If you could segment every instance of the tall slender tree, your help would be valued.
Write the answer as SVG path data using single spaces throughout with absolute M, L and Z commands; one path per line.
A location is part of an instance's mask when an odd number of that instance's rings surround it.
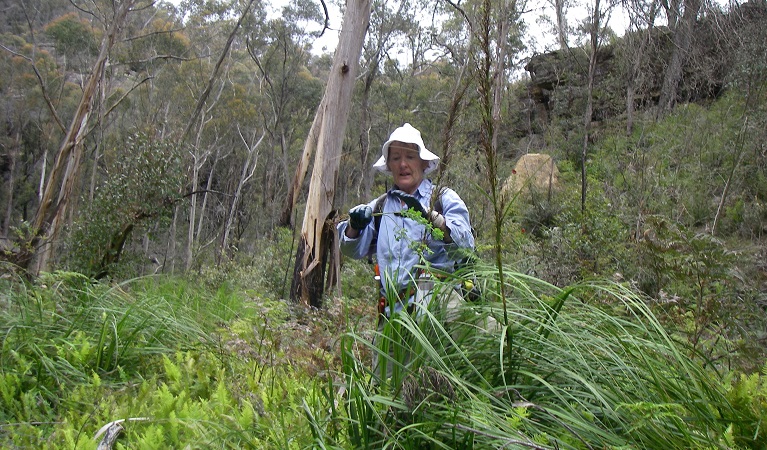
M 589 38 L 589 62 L 587 78 L 586 105 L 583 117 L 583 139 L 581 149 L 581 212 L 585 213 L 586 209 L 587 187 L 587 165 L 588 149 L 591 138 L 594 98 L 594 91 L 600 47 L 609 20 L 610 12 L 615 5 L 609 1 L 603 3 L 599 0 L 592 0 L 586 25 Z
M 363 50 L 362 64 L 363 64 L 361 77 L 363 82 L 362 91 L 360 97 L 360 106 L 358 138 L 360 161 L 359 191 L 364 199 L 370 197 L 374 175 L 370 158 L 370 135 L 375 117 L 372 117 L 371 104 L 372 91 L 378 78 L 382 74 L 381 67 L 384 62 L 389 56 L 389 52 L 396 43 L 396 38 L 418 28 L 413 17 L 414 3 L 410 0 L 402 0 L 398 2 L 377 1 L 373 3 L 371 14 L 371 22 Z
M 312 145 L 316 141 L 317 148 L 300 238 L 296 253 L 295 267 L 291 289 L 291 300 L 321 308 L 325 287 L 325 269 L 329 261 L 336 268 L 340 261 L 331 261 L 331 249 L 336 243 L 333 239 L 335 233 L 333 204 L 341 150 L 351 102 L 352 93 L 358 69 L 359 60 L 370 16 L 371 0 L 348 0 L 339 39 L 324 97 L 315 116 L 317 139 L 308 138 L 305 145 Z M 330 286 L 338 281 L 336 270 L 331 270 Z
M 647 61 L 647 56 L 652 45 L 652 37 L 659 8 L 659 2 L 655 0 L 646 1 L 640 0 L 628 0 L 623 2 L 623 7 L 628 13 L 630 24 L 624 36 L 624 44 L 627 49 L 626 100 L 626 132 L 628 136 L 633 132 L 635 105 L 637 90 L 643 88 L 649 77 L 647 73 L 648 68 L 642 65 Z
M 102 16 L 106 30 L 101 41 L 97 58 L 83 87 L 83 91 L 78 105 L 68 127 L 66 135 L 62 142 L 41 196 L 40 205 L 33 218 L 31 228 L 33 235 L 29 244 L 20 246 L 16 261 L 24 268 L 31 269 L 31 263 L 36 260 L 35 273 L 47 268 L 47 264 L 53 253 L 53 242 L 60 233 L 70 200 L 76 195 L 74 189 L 79 178 L 84 149 L 83 140 L 88 130 L 89 121 L 93 112 L 100 84 L 104 82 L 105 69 L 108 63 L 110 52 L 119 39 L 128 14 L 135 7 L 139 0 L 124 0 L 119 2 L 111 2 L 111 12 Z M 93 12 L 100 10 L 94 6 Z

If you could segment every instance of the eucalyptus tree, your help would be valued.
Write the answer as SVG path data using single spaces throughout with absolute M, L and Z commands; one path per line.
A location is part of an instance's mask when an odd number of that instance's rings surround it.
M 554 0 L 554 5 L 557 28 L 557 32 L 560 49 L 564 49 L 568 47 L 568 28 L 566 19 L 568 3 L 566 0 Z
M 28 243 L 20 245 L 14 259 L 23 267 L 30 268 L 30 263 L 37 257 L 36 272 L 47 267 L 47 263 L 53 252 L 52 241 L 55 241 L 64 225 L 70 201 L 77 195 L 76 189 L 84 153 L 83 140 L 87 133 L 95 107 L 99 92 L 98 87 L 104 80 L 110 53 L 121 35 L 123 26 L 130 11 L 139 4 L 139 0 L 126 0 L 105 5 L 95 0 L 81 6 L 81 10 L 103 26 L 104 31 L 96 58 L 83 85 L 83 90 L 79 102 L 72 116 L 41 195 L 39 206 L 31 222 L 32 235 Z M 37 250 L 41 243 L 43 251 Z
M 227 73 L 231 65 L 231 60 L 224 51 L 227 41 L 223 39 L 232 35 L 231 16 L 235 15 L 233 3 L 189 0 L 181 3 L 176 14 L 183 19 L 184 35 L 189 45 L 183 61 L 160 74 L 152 85 L 153 94 L 147 101 L 149 107 L 157 106 L 157 120 L 161 127 L 161 132 L 184 137 L 180 140 L 183 148 L 189 190 L 187 216 L 187 234 L 183 252 L 184 269 L 190 269 L 196 251 L 214 241 L 213 232 L 205 233 L 205 220 L 209 193 L 213 191 L 215 169 L 221 160 L 225 160 L 232 152 L 224 150 L 221 128 L 210 124 L 217 116 L 216 111 L 226 83 L 220 81 L 220 72 Z M 184 211 L 180 204 L 175 207 L 172 224 L 167 236 L 164 270 L 173 271 L 176 257 L 176 227 Z M 206 189 L 200 190 L 200 175 L 208 174 Z M 200 240 L 203 235 L 210 241 L 200 245 Z
M 39 166 L 45 167 L 48 150 L 54 145 L 53 137 L 60 129 L 50 107 L 58 98 L 58 104 L 67 103 L 74 91 L 74 85 L 63 83 L 62 73 L 57 70 L 55 56 L 47 51 L 38 49 L 22 36 L 6 35 L 0 36 L 0 65 L 2 72 L 0 79 L 0 90 L 5 94 L 0 97 L 0 117 L 2 125 L 0 158 L 3 162 L 0 166 L 0 221 L 0 243 L 9 238 L 12 228 L 20 229 L 20 221 L 28 219 L 28 210 L 33 210 L 37 202 L 35 190 L 40 181 Z M 57 91 L 58 95 L 48 94 Z
M 370 16 L 371 0 L 348 0 L 339 39 L 339 43 L 333 58 L 333 64 L 323 98 L 317 110 L 305 147 L 317 147 L 300 238 L 297 249 L 291 292 L 291 300 L 319 307 L 325 290 L 325 271 L 327 263 L 331 262 L 330 285 L 338 283 L 339 266 L 334 219 L 333 202 L 338 174 L 340 154 L 362 47 Z
M 242 7 L 238 19 L 231 29 L 215 64 L 201 93 L 181 141 L 193 128 L 195 122 L 203 110 L 212 110 L 218 102 L 214 101 L 209 102 L 211 92 L 219 85 L 218 92 L 221 92 L 228 83 L 220 80 L 222 67 L 228 67 L 231 62 L 230 52 L 240 29 L 248 16 L 254 4 L 254 0 L 248 0 Z M 249 166 L 253 160 L 253 154 L 259 146 L 261 141 L 255 142 L 248 142 L 240 129 L 239 122 L 235 122 L 241 139 L 245 140 L 246 154 L 242 168 L 242 173 L 236 187 L 229 186 L 234 192 L 227 207 L 227 217 L 222 230 L 218 256 L 228 255 L 230 250 L 229 239 L 231 228 L 241 200 L 242 186 L 251 178 L 258 160 L 257 157 L 252 170 Z M 190 246 L 192 241 L 192 231 L 194 227 L 194 217 L 189 218 L 189 239 L 186 245 Z M 187 247 L 187 267 L 189 267 L 191 250 Z M 247 121 L 247 115 L 238 118 Z M 224 111 L 231 112 L 232 108 L 228 108 Z M 251 136 L 255 137 L 257 133 L 253 132 Z M 231 5 L 235 6 L 236 2 Z
M 153 130 L 162 112 L 169 110 L 168 103 L 154 101 L 152 85 L 165 63 L 182 59 L 187 45 L 172 15 L 165 10 L 154 9 L 153 2 L 140 0 L 107 1 L 97 0 L 84 0 L 67 4 L 63 14 L 43 24 L 30 19 L 45 6 L 32 1 L 20 3 L 26 17 L 30 45 L 5 49 L 27 61 L 29 72 L 35 74 L 38 91 L 47 105 L 46 126 L 61 134 L 58 152 L 49 173 L 47 166 L 47 152 L 43 152 L 37 165 L 41 180 L 39 205 L 28 226 L 28 231 L 4 257 L 35 271 L 42 270 L 56 253 L 63 225 L 86 220 L 76 201 L 81 197 L 91 201 L 104 176 L 99 160 L 103 157 L 125 158 L 125 148 L 115 144 L 125 140 L 129 128 L 151 130 L 153 139 L 167 137 L 167 128 L 160 126 Z M 41 69 L 39 55 L 46 52 L 42 48 L 52 48 L 57 64 L 55 77 L 50 77 Z M 83 189 L 87 184 L 80 182 L 88 168 L 91 172 L 89 193 Z M 22 230 L 24 225 L 19 219 L 13 220 Z M 49 46 L 42 39 L 54 44 Z
M 30 253 L 22 249 L 32 238 L 31 230 L 26 222 L 39 201 L 34 193 L 37 185 L 42 189 L 46 179 L 49 154 L 66 129 L 65 120 L 76 105 L 79 88 L 65 70 L 66 57 L 57 55 L 59 50 L 66 50 L 69 41 L 91 42 L 95 39 L 92 27 L 71 14 L 71 5 L 58 1 L 49 2 L 27 1 L 7 5 L 3 12 L 7 28 L 18 35 L 4 34 L 0 40 L 3 64 L 2 89 L 2 122 L 5 129 L 3 135 L 7 137 L 5 162 L 0 174 L 7 182 L 3 190 L 4 219 L 0 220 L 3 238 L 13 229 L 16 240 L 0 241 L 9 251 L 3 256 L 13 261 L 28 262 Z M 80 54 L 84 57 L 90 52 L 84 51 Z
M 446 109 L 444 125 L 441 131 L 442 140 L 442 167 L 449 166 L 452 158 L 452 150 L 454 146 L 463 144 L 458 136 L 468 134 L 468 129 L 461 133 L 459 128 L 462 116 L 471 116 L 465 111 L 475 103 L 476 98 L 470 95 L 471 90 L 474 86 L 474 71 L 469 70 L 471 56 L 476 41 L 472 39 L 473 29 L 473 22 L 464 11 L 457 6 L 448 6 L 453 4 L 449 2 L 446 6 L 446 19 L 439 24 L 434 24 L 433 43 L 433 48 L 437 55 L 436 62 L 442 67 L 438 70 L 451 80 L 452 85 L 449 91 L 449 104 Z
M 609 20 L 610 11 L 616 5 L 609 0 L 604 3 L 599 0 L 593 0 L 589 6 L 589 16 L 584 24 L 589 37 L 588 46 L 589 65 L 588 69 L 585 111 L 583 117 L 583 138 L 581 150 L 581 213 L 585 215 L 586 209 L 587 183 L 587 158 L 592 129 L 595 80 L 596 76 L 598 59 L 598 52 L 601 46 Z
M 546 2 L 551 9 L 554 15 L 553 20 L 549 15 L 545 13 L 538 18 L 539 25 L 544 23 L 550 27 L 546 30 L 556 36 L 556 45 L 559 50 L 567 51 L 569 48 L 569 43 L 570 27 L 568 23 L 567 17 L 571 10 L 578 7 L 578 3 L 571 0 L 548 0 Z
M 619 45 L 622 50 L 623 57 L 618 59 L 625 64 L 622 69 L 626 92 L 626 135 L 630 136 L 634 133 L 636 108 L 644 106 L 651 102 L 652 86 L 657 85 L 655 78 L 659 76 L 651 68 L 652 55 L 659 53 L 658 40 L 653 37 L 657 35 L 656 21 L 660 10 L 660 2 L 656 0 L 629 0 L 621 2 L 621 6 L 628 16 L 629 23 L 622 40 Z M 641 223 L 643 223 L 647 203 L 653 194 L 644 175 L 638 184 L 627 183 L 636 189 L 630 190 L 625 194 L 630 198 L 629 202 L 635 206 L 636 216 L 634 233 L 637 243 L 641 236 Z M 637 150 L 629 155 L 629 163 L 643 174 L 651 163 L 647 159 L 645 149 Z
M 629 27 L 624 36 L 623 43 L 626 49 L 625 53 L 626 61 L 626 110 L 627 114 L 626 125 L 626 131 L 629 136 L 633 132 L 635 104 L 637 93 L 643 98 L 647 95 L 648 87 L 652 82 L 653 73 L 647 63 L 649 54 L 654 50 L 655 41 L 653 36 L 661 3 L 657 0 L 627 0 L 622 2 L 622 6 L 628 14 L 629 20 Z
M 239 1 L 213 1 L 189 0 L 172 9 L 177 19 L 182 17 L 187 48 L 183 58 L 173 58 L 181 62 L 158 74 L 153 96 L 161 102 L 148 101 L 147 106 L 153 109 L 150 115 L 161 127 L 158 131 L 174 136 L 184 151 L 188 177 L 188 202 L 178 203 L 167 241 L 166 259 L 167 269 L 172 271 L 176 258 L 176 230 L 181 222 L 186 221 L 186 241 L 183 253 L 184 268 L 189 269 L 202 250 L 215 243 L 215 256 L 220 262 L 221 255 L 232 256 L 232 240 L 237 239 L 249 209 L 242 207 L 258 161 L 256 153 L 262 149 L 255 144 L 265 128 L 258 111 L 266 110 L 257 69 L 247 57 L 245 41 L 241 36 L 253 30 L 266 29 L 264 4 L 253 0 Z
M 259 112 L 268 138 L 265 167 L 269 168 L 262 177 L 263 207 L 268 199 L 281 199 L 268 207 L 275 209 L 280 202 L 282 209 L 277 223 L 282 226 L 294 227 L 294 207 L 301 190 L 308 166 L 305 156 L 299 157 L 291 183 L 290 168 L 293 162 L 293 150 L 308 130 L 309 118 L 319 102 L 321 94 L 321 82 L 312 76 L 307 68 L 309 62 L 311 44 L 319 35 L 320 31 L 311 31 L 310 23 L 321 24 L 323 17 L 317 4 L 310 1 L 296 0 L 281 8 L 281 17 L 270 20 L 261 30 L 255 30 L 248 37 L 248 53 L 258 69 L 258 82 L 267 103 Z

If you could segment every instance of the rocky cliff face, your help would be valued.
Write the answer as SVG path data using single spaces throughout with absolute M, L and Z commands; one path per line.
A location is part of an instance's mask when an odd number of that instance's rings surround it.
M 767 46 L 767 0 L 752 0 L 725 13 L 709 12 L 698 20 L 693 31 L 691 52 L 686 56 L 683 75 L 677 94 L 677 102 L 703 102 L 721 95 L 728 85 L 743 77 L 742 68 L 749 64 L 767 64 L 765 53 Z M 598 66 L 595 83 L 593 120 L 597 122 L 626 113 L 627 90 L 631 83 L 635 92 L 634 107 L 638 110 L 645 110 L 656 106 L 673 45 L 671 32 L 667 27 L 642 30 L 630 33 L 599 49 Z M 547 126 L 553 118 L 566 120 L 580 118 L 585 110 L 584 96 L 587 89 L 588 57 L 584 49 L 566 49 L 533 56 L 525 68 L 530 75 L 526 100 L 532 126 Z

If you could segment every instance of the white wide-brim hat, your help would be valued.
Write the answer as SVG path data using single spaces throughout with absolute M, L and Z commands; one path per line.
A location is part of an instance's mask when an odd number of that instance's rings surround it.
M 382 145 L 382 155 L 373 166 L 377 170 L 384 173 L 392 174 L 387 165 L 387 159 L 390 145 L 393 141 L 415 144 L 419 147 L 419 157 L 423 160 L 428 162 L 428 165 L 424 171 L 425 175 L 435 170 L 438 166 L 440 158 L 426 148 L 422 139 L 420 131 L 415 128 L 406 122 L 404 125 L 394 130 L 387 141 Z

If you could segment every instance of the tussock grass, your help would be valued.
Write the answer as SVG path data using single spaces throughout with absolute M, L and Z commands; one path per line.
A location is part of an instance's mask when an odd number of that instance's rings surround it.
M 3 337 L 0 365 L 4 376 L 17 378 L 27 395 L 34 394 L 38 401 L 53 406 L 57 405 L 62 397 L 61 391 L 92 380 L 94 376 L 106 383 L 120 383 L 144 365 L 146 359 L 155 355 L 172 353 L 179 343 L 204 343 L 208 337 L 194 316 L 164 295 L 148 295 L 137 297 L 125 291 L 122 285 L 111 286 L 95 283 L 83 276 L 75 273 L 60 272 L 42 276 L 35 287 L 18 282 L 3 295 L 0 313 L 0 332 Z M 18 405 L 5 411 L 7 419 L 25 420 L 27 405 Z M 6 401 L 13 405 L 9 395 Z
M 230 388 L 222 382 L 231 378 L 230 366 L 223 359 L 217 327 L 241 314 L 245 308 L 242 296 L 225 286 L 212 294 L 183 280 L 158 278 L 136 279 L 113 285 L 98 283 L 72 271 L 43 274 L 33 285 L 20 280 L 5 283 L 0 295 L 0 333 L 3 337 L 0 360 L 0 444 L 25 447 L 45 445 L 50 448 L 88 448 L 95 443 L 88 440 L 96 428 L 117 418 L 150 417 L 153 422 L 131 423 L 125 427 L 135 430 L 134 441 L 174 446 L 191 435 L 196 442 L 221 441 L 221 436 L 242 428 L 237 422 L 255 414 L 253 405 L 247 403 L 233 412 Z M 231 421 L 210 420 L 217 408 L 232 417 Z M 170 438 L 168 431 L 180 425 L 185 432 Z M 158 440 L 157 432 L 166 437 Z
M 303 408 L 317 409 L 327 401 L 317 386 L 328 381 L 334 353 L 324 351 L 338 334 L 330 331 L 329 318 L 316 311 L 299 311 L 280 301 L 265 300 L 227 280 L 212 286 L 199 280 L 162 277 L 139 278 L 116 284 L 104 284 L 72 272 L 55 272 L 33 282 L 0 279 L 0 331 L 3 337 L 0 353 L 0 448 L 95 449 L 99 441 L 93 437 L 105 425 L 120 419 L 124 429 L 115 448 L 240 448 L 287 449 L 303 448 L 313 442 Z
M 118 419 L 141 418 L 124 422 L 126 431 L 117 442 L 131 448 L 402 448 L 494 448 L 586 449 L 591 448 L 762 448 L 764 381 L 760 376 L 717 378 L 706 361 L 661 326 L 640 295 L 620 284 L 588 280 L 563 289 L 524 274 L 504 272 L 507 310 L 503 313 L 497 272 L 482 267 L 459 276 L 471 277 L 481 289 L 480 298 L 448 316 L 442 308 L 421 309 L 417 321 L 409 315 L 395 316 L 371 342 L 370 327 L 360 325 L 361 306 L 337 298 L 336 312 L 302 311 L 280 302 L 251 297 L 238 287 L 223 282 L 216 288 L 179 279 L 146 278 L 113 285 L 100 284 L 73 273 L 49 273 L 34 284 L 4 281 L 0 294 L 0 331 L 3 337 L 0 359 L 0 446 L 10 448 L 95 448 L 94 434 L 102 425 Z M 392 366 L 390 379 L 371 370 L 370 355 L 375 352 Z
M 645 304 L 642 297 L 624 286 L 610 282 L 586 281 L 562 289 L 521 273 L 505 272 L 508 324 L 503 324 L 498 282 L 493 269 L 483 269 L 471 276 L 484 280 L 482 300 L 467 304 L 458 320 L 448 321 L 437 307 L 424 312 L 418 321 L 406 314 L 395 316 L 374 345 L 357 334 L 347 334 L 344 346 L 343 374 L 346 393 L 346 423 L 353 448 L 659 448 L 679 449 L 727 447 L 734 440 L 728 427 L 736 417 L 717 378 L 685 346 L 673 340 Z M 393 363 L 390 379 L 380 380 L 360 357 L 359 347 L 366 347 Z M 486 331 L 487 317 L 497 318 L 500 327 Z M 338 443 L 318 432 L 318 441 Z

